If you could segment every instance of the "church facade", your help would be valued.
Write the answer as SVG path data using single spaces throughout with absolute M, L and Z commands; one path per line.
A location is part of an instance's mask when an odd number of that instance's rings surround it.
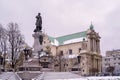
M 102 58 L 100 50 L 100 37 L 98 33 L 96 32 L 95 31 L 93 25 L 91 24 L 89 29 L 88 30 L 76 33 L 63 36 L 59 37 L 53 37 L 49 36 L 46 34 L 44 34 L 43 43 L 43 50 L 49 52 L 54 58 L 53 57 L 54 65 L 52 62 L 52 66 L 51 68 L 55 71 L 77 71 L 82 75 L 89 75 L 94 74 L 100 72 L 101 72 L 102 64 Z

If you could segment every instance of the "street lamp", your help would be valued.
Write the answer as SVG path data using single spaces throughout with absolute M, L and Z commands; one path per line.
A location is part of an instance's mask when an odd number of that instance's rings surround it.
M 3 64 L 3 58 L 0 54 L 0 74 L 1 72 L 1 67 Z
M 27 62 L 29 53 L 29 49 L 26 48 L 22 51 L 24 51 L 25 59 L 25 65 Z M 25 66 L 25 72 L 26 70 L 26 64 Z
M 29 49 L 26 48 L 22 51 L 24 51 L 25 59 L 25 64 L 24 62 L 25 66 L 25 68 L 24 66 L 25 70 L 23 73 L 23 79 L 26 79 L 24 80 L 28 79 L 28 75 L 30 75 L 28 71 L 28 69 L 26 69 L 27 67 L 27 62 L 29 53 Z
M 29 51 L 30 50 L 26 48 L 24 49 L 25 61 L 29 60 L 28 59 Z

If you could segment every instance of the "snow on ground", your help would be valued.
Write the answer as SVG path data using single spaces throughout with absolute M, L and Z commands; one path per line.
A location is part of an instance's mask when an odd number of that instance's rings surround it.
M 87 77 L 86 76 L 87 80 L 120 80 L 120 76 L 102 76 L 98 77 Z
M 79 75 L 68 72 L 43 72 L 43 74 L 36 77 L 36 78 L 30 80 L 120 80 L 120 76 L 97 76 L 99 77 L 95 76 L 87 77 L 83 77 Z M 15 74 L 17 73 L 11 72 L 5 72 L 1 74 L 0 75 L 0 80 L 20 80 L 20 78 Z
M 96 77 L 98 76 L 87 77 L 83 77 L 79 75 L 68 72 L 43 72 L 43 74 L 42 75 L 37 77 L 38 78 L 31 79 L 34 80 L 120 80 L 120 76 L 102 76 Z
M 4 72 L 0 74 L 0 80 L 21 80 L 17 74 L 13 72 Z

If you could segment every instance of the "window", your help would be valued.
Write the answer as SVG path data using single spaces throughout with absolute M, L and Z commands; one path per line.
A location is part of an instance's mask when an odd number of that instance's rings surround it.
M 44 45 L 46 43 L 44 40 Z
M 84 70 L 83 71 L 84 73 Z
M 104 65 L 107 66 L 107 64 Z
M 81 56 L 77 56 L 78 62 L 79 64 L 80 62 Z
M 78 50 L 80 54 L 81 48 L 78 49 Z
M 54 66 L 56 67 L 60 65 L 56 64 Z
M 107 61 L 107 59 L 104 60 Z
M 46 59 L 43 60 L 46 61 Z
M 116 58 L 113 59 L 116 60 Z
M 72 49 L 69 49 L 69 54 L 72 54 Z
M 72 71 L 79 71 L 79 69 L 77 68 L 72 68 Z
M 61 49 L 60 54 L 62 57 L 63 55 L 63 51 Z

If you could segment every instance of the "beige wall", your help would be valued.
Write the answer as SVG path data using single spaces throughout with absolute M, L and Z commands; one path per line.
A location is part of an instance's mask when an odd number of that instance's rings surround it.
M 57 53 L 60 53 L 61 49 L 63 51 L 64 55 L 67 54 L 68 54 L 69 49 L 72 49 L 72 53 L 74 54 L 78 54 L 79 52 L 79 48 L 82 48 L 82 42 L 76 42 L 78 43 L 73 43 L 59 46 L 57 50 Z
M 56 56 L 57 48 L 57 47 L 53 45 L 49 46 L 51 47 L 51 51 L 53 56 Z

